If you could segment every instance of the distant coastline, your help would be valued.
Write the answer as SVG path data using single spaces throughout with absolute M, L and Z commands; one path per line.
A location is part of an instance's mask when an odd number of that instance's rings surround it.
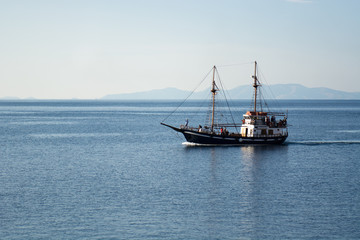
M 323 87 L 319 88 L 309 88 L 299 84 L 278 84 L 270 86 L 272 98 L 281 99 L 317 100 L 318 99 L 351 99 L 355 100 L 360 99 L 360 92 L 346 92 Z M 163 100 L 167 99 L 171 100 L 184 99 L 192 92 L 173 88 L 165 88 L 161 89 L 140 92 L 121 94 L 114 94 L 103 96 L 102 100 L 150 100 Z M 251 99 L 252 97 L 250 89 L 253 86 L 243 85 L 226 91 L 231 97 L 233 99 Z M 204 92 L 208 92 L 210 90 L 206 90 L 194 93 L 193 99 L 200 99 L 204 96 Z
M 360 92 L 347 92 L 323 87 L 313 88 L 306 87 L 300 84 L 276 84 L 270 86 L 272 95 L 271 97 L 276 99 L 293 100 L 356 100 L 360 100 Z M 191 92 L 190 91 L 182 90 L 175 88 L 165 88 L 163 89 L 159 89 L 140 92 L 116 94 L 110 94 L 97 99 L 80 99 L 76 98 L 66 99 L 58 99 L 61 100 L 182 100 L 189 96 Z M 226 91 L 230 95 L 231 99 L 251 99 L 252 97 L 249 85 L 243 85 Z M 56 99 L 37 99 L 32 97 L 22 98 L 11 96 L 1 97 L 0 100 L 16 101 L 37 100 L 58 100 Z M 193 93 L 192 99 L 203 99 L 203 97 L 209 90 L 209 89 Z

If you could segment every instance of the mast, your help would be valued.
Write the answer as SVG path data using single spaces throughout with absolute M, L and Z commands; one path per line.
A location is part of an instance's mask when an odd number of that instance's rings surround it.
M 254 111 L 257 116 L 256 106 L 257 108 L 257 88 L 259 85 L 257 79 L 256 72 L 257 74 L 257 63 L 255 60 L 255 64 L 254 75 L 252 76 L 254 80 L 253 86 L 254 88 Z
M 211 132 L 213 132 L 214 126 L 215 110 L 215 96 L 217 91 L 215 81 L 215 76 L 216 66 L 213 67 L 213 72 L 212 89 L 211 88 L 212 96 L 212 113 L 211 128 Z

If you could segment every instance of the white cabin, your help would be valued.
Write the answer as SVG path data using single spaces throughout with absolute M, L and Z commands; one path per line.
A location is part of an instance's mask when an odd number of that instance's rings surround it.
M 284 119 L 276 120 L 275 114 L 269 114 L 266 112 L 253 112 L 249 111 L 243 115 L 243 123 L 241 127 L 241 137 L 266 137 L 287 136 L 288 133 L 286 123 L 286 118 L 283 114 Z

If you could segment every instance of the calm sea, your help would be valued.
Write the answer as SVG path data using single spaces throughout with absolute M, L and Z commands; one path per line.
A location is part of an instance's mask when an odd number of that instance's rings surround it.
M 360 239 L 360 101 L 279 101 L 280 105 L 287 110 L 290 135 L 285 144 L 280 146 L 190 147 L 183 145 L 184 137 L 158 124 L 178 106 L 180 102 L 152 101 L 0 101 L 0 239 Z M 207 110 L 198 107 L 195 101 L 166 120 L 177 119 L 181 125 L 189 115 Z M 238 108 L 243 112 L 250 104 L 246 101 L 237 101 Z

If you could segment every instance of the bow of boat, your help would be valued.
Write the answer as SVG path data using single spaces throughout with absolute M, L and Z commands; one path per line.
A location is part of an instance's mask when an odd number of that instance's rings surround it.
M 179 128 L 166 124 L 162 122 L 160 124 L 170 128 L 178 132 L 183 132 L 183 130 Z

